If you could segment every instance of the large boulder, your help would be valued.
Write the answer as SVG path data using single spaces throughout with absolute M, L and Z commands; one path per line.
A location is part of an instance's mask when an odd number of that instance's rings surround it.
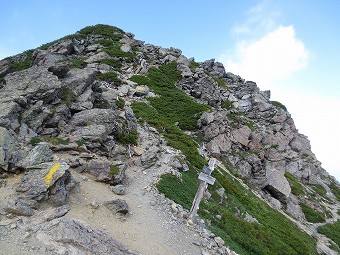
M 76 96 L 78 96 L 84 92 L 88 86 L 94 82 L 97 73 L 96 69 L 90 68 L 79 69 L 75 68 L 76 69 L 71 69 L 68 73 L 67 77 L 62 81 L 66 84 L 67 84 L 70 89 L 74 92 Z
M 57 252 L 63 251 L 63 254 L 77 254 L 90 255 L 94 254 L 101 255 L 113 254 L 118 255 L 131 255 L 135 254 L 130 251 L 110 236 L 110 235 L 103 231 L 91 228 L 82 222 L 69 218 L 63 217 L 61 218 L 55 219 L 41 225 L 40 229 L 36 234 L 37 239 L 51 249 Z
M 38 203 L 44 201 L 49 200 L 49 203 L 55 206 L 60 206 L 66 203 L 68 198 L 69 192 L 74 186 L 75 184 L 69 171 L 68 172 L 69 167 L 66 163 L 60 162 L 62 163 L 57 162 L 57 163 L 50 162 L 48 163 L 44 163 L 28 167 L 19 185 L 16 190 L 20 194 L 19 198 L 27 202 L 32 208 L 38 207 Z
M 1 171 L 2 170 L 7 171 L 11 171 L 15 163 L 19 160 L 20 156 L 20 154 L 18 150 L 17 143 L 15 138 L 6 128 L 0 127 L 0 173 Z
M 36 165 L 46 162 L 48 162 L 52 159 L 53 153 L 48 144 L 44 143 L 46 144 L 40 144 L 34 147 L 26 156 L 26 157 L 19 161 L 16 165 L 20 167 L 25 169 L 30 167 Z
M 85 172 L 90 174 L 94 177 L 96 181 L 105 182 L 116 185 L 117 184 L 119 184 L 123 182 L 125 178 L 125 171 L 127 167 L 125 164 L 121 164 L 117 165 L 112 163 L 108 160 L 104 158 L 100 158 L 98 159 L 93 159 L 88 162 L 85 166 L 83 170 Z

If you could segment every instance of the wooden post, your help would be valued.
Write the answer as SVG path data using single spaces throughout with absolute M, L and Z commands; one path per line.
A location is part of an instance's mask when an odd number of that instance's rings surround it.
M 189 215 L 189 219 L 192 219 L 197 216 L 197 212 L 199 208 L 199 205 L 203 197 L 204 193 L 207 188 L 209 184 L 213 185 L 215 181 L 215 178 L 211 176 L 211 174 L 214 169 L 214 167 L 216 163 L 216 159 L 212 158 L 209 161 L 208 167 L 204 166 L 203 170 L 198 177 L 201 181 L 194 199 L 193 202 Z

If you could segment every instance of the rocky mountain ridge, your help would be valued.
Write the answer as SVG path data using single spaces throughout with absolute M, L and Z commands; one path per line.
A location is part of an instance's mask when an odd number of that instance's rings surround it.
M 339 254 L 339 245 L 332 235 L 324 234 L 320 226 L 339 221 L 340 184 L 325 171 L 312 152 L 308 138 L 299 133 L 287 109 L 280 102 L 270 101 L 270 91 L 260 91 L 256 84 L 226 71 L 221 63 L 210 60 L 199 63 L 182 55 L 180 49 L 168 49 L 144 43 L 118 28 L 104 25 L 85 27 L 77 33 L 36 49 L 0 61 L 0 166 L 2 202 L 0 213 L 0 226 L 5 240 L 25 230 L 29 241 L 38 240 L 41 245 L 36 248 L 43 254 L 135 254 L 116 242 L 107 232 L 89 227 L 67 216 L 72 213 L 72 204 L 68 205 L 70 199 L 82 190 L 80 185 L 86 178 L 111 185 L 114 193 L 120 197 L 129 186 L 132 168 L 143 173 L 157 172 L 149 184 L 155 195 L 158 190 L 174 201 L 166 205 L 179 222 L 189 224 L 186 217 L 192 191 L 185 186 L 186 178 L 196 179 L 197 173 L 210 157 L 216 157 L 223 164 L 216 174 L 218 185 L 207 192 L 206 201 L 200 212 L 202 219 L 194 228 L 206 239 L 194 242 L 202 254 L 234 254 L 226 245 L 240 254 L 266 254 L 266 249 L 275 254 Z M 228 178 L 249 188 L 273 208 L 284 213 L 312 237 L 304 247 L 303 243 L 306 237 L 293 236 L 282 253 L 279 242 L 289 242 L 280 236 L 273 245 L 267 240 L 269 234 L 258 225 L 265 225 L 260 216 L 243 204 L 239 197 L 232 199 L 239 187 L 229 190 L 224 184 Z M 241 222 L 239 226 L 253 228 L 257 242 L 248 247 L 241 236 L 233 236 L 231 226 L 216 228 L 227 219 Z M 92 201 L 90 206 L 99 210 L 109 210 L 116 215 L 129 215 L 129 201 L 118 198 L 98 204 Z M 175 185 L 180 191 L 184 185 L 183 194 L 176 194 Z M 303 247 L 297 251 L 294 242 Z M 86 237 L 80 229 L 88 229 Z M 178 250 L 169 254 L 182 254 Z M 221 208 L 229 210 L 222 214 Z M 74 175 L 81 175 L 77 181 Z

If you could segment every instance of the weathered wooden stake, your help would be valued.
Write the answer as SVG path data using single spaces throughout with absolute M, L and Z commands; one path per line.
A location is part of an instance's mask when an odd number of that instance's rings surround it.
M 200 174 L 198 178 L 202 181 L 201 182 L 198 189 L 194 199 L 193 202 L 189 215 L 189 219 L 192 219 L 197 216 L 197 212 L 199 208 L 199 205 L 203 197 L 204 193 L 207 188 L 209 184 L 213 185 L 215 181 L 215 178 L 211 176 L 211 174 L 214 169 L 214 167 L 216 163 L 216 159 L 212 158 L 209 161 L 208 167 L 204 166 L 203 170 Z

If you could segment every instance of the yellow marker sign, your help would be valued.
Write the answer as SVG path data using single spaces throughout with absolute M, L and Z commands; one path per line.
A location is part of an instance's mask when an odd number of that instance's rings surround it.
M 50 186 L 51 180 L 53 176 L 54 173 L 56 172 L 60 165 L 59 161 L 58 163 L 55 163 L 49 171 L 47 175 L 46 175 L 44 179 L 45 183 L 47 183 L 48 187 Z

